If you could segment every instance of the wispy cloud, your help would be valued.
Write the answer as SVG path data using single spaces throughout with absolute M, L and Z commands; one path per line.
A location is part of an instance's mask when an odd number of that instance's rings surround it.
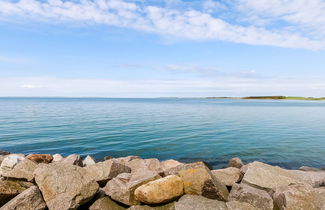
M 60 22 L 75 22 L 99 24 L 129 28 L 157 34 L 168 37 L 172 37 L 180 39 L 199 40 L 218 40 L 255 45 L 265 45 L 294 48 L 317 49 L 325 49 L 324 14 L 324 2 L 321 0 L 311 0 L 307 1 L 301 0 L 249 0 L 231 1 L 226 5 L 211 0 L 207 1 L 203 1 L 202 9 L 194 7 L 189 7 L 186 9 L 173 8 L 171 2 L 168 6 L 150 5 L 140 1 L 112 0 L 86 0 L 78 1 L 46 0 L 42 1 L 38 0 L 20 0 L 16 1 L 6 0 L 0 1 L 0 14 L 2 17 L 17 18 L 28 18 L 36 20 L 42 20 Z M 237 19 L 227 20 L 221 15 L 214 11 L 219 8 L 237 13 Z M 275 27 L 266 23 L 272 23 L 280 20 L 286 22 L 285 27 Z M 309 27 L 309 32 L 305 33 L 301 26 Z M 244 20 L 255 20 L 249 21 L 244 24 L 240 23 L 241 18 Z M 266 24 L 259 24 L 262 22 Z

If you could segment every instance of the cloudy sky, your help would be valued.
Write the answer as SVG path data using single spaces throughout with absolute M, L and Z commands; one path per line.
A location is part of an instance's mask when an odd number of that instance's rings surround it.
M 108 97 L 156 97 L 179 96 L 187 97 L 210 96 L 288 95 L 315 96 L 325 96 L 325 0 L 320 0 L 0 0 L 0 96 L 37 96 Z

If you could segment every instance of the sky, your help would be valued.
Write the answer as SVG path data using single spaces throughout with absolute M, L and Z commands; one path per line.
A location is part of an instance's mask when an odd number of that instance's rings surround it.
M 75 97 L 198 97 L 276 95 L 325 97 L 325 0 L 100 0 L 0 0 L 0 96 Z

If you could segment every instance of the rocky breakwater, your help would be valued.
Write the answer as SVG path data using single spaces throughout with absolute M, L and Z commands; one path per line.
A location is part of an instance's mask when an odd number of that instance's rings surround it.
M 55 210 L 87 209 L 94 210 L 208 210 L 265 210 L 280 209 L 287 210 L 304 209 L 308 210 L 325 209 L 325 171 L 308 167 L 303 167 L 298 170 L 289 170 L 255 161 L 246 165 L 238 158 L 230 159 L 228 168 L 212 170 L 203 162 L 187 163 L 182 163 L 175 160 L 160 161 L 156 159 L 145 159 L 135 156 L 131 156 L 119 158 L 106 158 L 102 161 L 97 162 L 90 155 L 83 159 L 75 154 L 64 157 L 58 154 L 54 155 L 44 154 L 31 154 L 27 156 L 20 154 L 12 154 L 1 151 L 0 156 L 0 210 L 20 209 L 25 210 L 40 210 L 44 209 Z

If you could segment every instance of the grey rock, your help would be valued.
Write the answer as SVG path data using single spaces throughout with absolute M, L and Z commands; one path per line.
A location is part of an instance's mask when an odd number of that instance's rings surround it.
M 256 208 L 262 210 L 272 210 L 273 208 L 273 201 L 270 195 L 265 191 L 258 189 L 255 188 L 245 184 L 234 184 L 230 193 L 229 197 L 229 201 L 235 201 L 248 203 L 255 207 Z
M 240 169 L 233 167 L 227 167 L 229 168 L 213 170 L 211 171 L 213 175 L 219 179 L 222 183 L 228 186 L 231 186 L 236 183 L 240 181 L 242 176 L 240 170 Z
M 3 177 L 17 179 L 24 179 L 28 181 L 32 181 L 34 179 L 34 175 L 33 173 L 34 171 L 37 167 L 37 163 L 28 159 L 23 159 L 23 160 L 17 163 L 14 167 L 14 168 L 8 171 L 4 171 L 2 174 Z
M 19 210 L 42 210 L 46 209 L 46 205 L 39 190 L 36 186 L 32 186 L 21 193 L 15 197 L 3 206 L 0 209 L 1 210 L 14 210 L 12 209 Z
M 111 199 L 107 196 L 100 198 L 93 203 L 90 207 L 89 210 L 124 210 L 127 209 L 123 207 L 118 204 Z
M 33 185 L 32 183 L 20 181 L 14 181 L 0 180 L 0 206 L 4 205 L 6 203 L 17 195 Z
M 81 160 L 80 155 L 74 154 L 72 154 L 62 159 L 60 162 L 67 164 L 73 165 L 82 166 L 82 158 Z
M 107 182 L 106 186 L 102 190 L 114 200 L 125 204 L 130 206 L 139 204 L 140 202 L 135 199 L 135 197 L 134 193 L 135 189 L 142 185 L 154 180 L 161 178 L 161 176 L 156 172 L 142 170 L 144 171 L 137 171 L 132 173 L 123 173 L 118 175 L 118 176 Z
M 49 164 L 40 164 L 38 168 L 34 171 L 35 176 L 35 180 L 40 189 L 42 193 L 49 210 L 56 210 L 77 209 L 81 205 L 87 202 L 94 196 L 100 186 L 93 180 L 90 174 L 83 168 L 73 165 L 61 163 L 51 163 Z
M 96 162 L 94 158 L 92 156 L 88 155 L 86 157 L 83 161 L 82 160 L 84 168 L 86 166 L 88 166 L 96 164 Z
M 228 167 L 234 167 L 240 169 L 243 165 L 244 167 L 244 165 L 241 159 L 237 157 L 233 157 L 235 158 L 230 159 L 228 163 Z
M 227 206 L 226 206 L 225 202 L 220 201 L 216 200 L 209 199 L 201 196 L 195 195 L 183 195 L 175 205 L 175 210 L 227 210 Z

